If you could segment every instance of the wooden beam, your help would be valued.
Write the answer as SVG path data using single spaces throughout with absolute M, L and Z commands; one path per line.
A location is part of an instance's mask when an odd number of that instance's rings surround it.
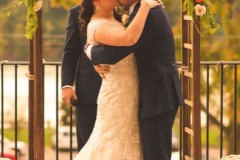
M 201 160 L 201 117 L 200 94 L 200 34 L 196 28 L 196 27 L 197 26 L 193 25 L 193 59 L 192 57 L 193 65 L 193 84 L 192 82 L 193 88 L 193 94 L 192 99 L 194 107 L 193 108 L 193 129 L 196 134 L 195 135 L 193 143 L 193 153 L 194 151 L 193 159 L 196 160 Z M 201 18 L 197 17 L 197 20 L 200 21 L 200 19 Z M 195 24 L 199 27 L 200 27 L 199 24 Z
M 185 104 L 183 105 L 182 118 L 182 126 L 181 130 L 182 136 L 182 143 L 180 155 L 182 160 L 183 158 L 184 160 L 184 155 L 191 155 L 191 139 L 189 135 L 185 133 L 184 128 L 184 127 L 188 126 L 186 127 L 190 126 L 190 119 L 191 115 L 190 112 L 190 108 Z M 188 67 L 189 72 L 190 70 L 190 54 L 190 50 L 184 47 L 184 43 L 191 43 L 190 35 L 191 27 L 191 21 L 186 20 L 186 17 L 184 12 L 182 12 L 182 55 L 182 64 L 184 67 Z M 186 69 L 181 76 L 182 88 L 183 98 L 186 99 L 190 99 L 190 79 L 184 75 L 186 71 Z M 184 2 L 184 1 L 185 0 L 182 0 L 182 6 Z
M 193 78 L 193 73 L 186 71 L 184 72 L 184 76 L 185 76 L 189 78 Z
M 184 103 L 190 107 L 193 107 L 193 102 L 187 99 L 186 100 L 185 98 Z
M 34 116 L 35 141 L 35 160 L 44 160 L 44 106 L 43 101 L 44 103 L 43 96 L 44 89 L 43 86 L 43 75 L 42 52 L 43 48 L 42 35 L 42 10 L 38 10 L 38 28 L 35 36 L 34 37 L 34 44 L 35 48 L 34 57 L 34 74 L 36 78 L 35 77 L 34 84 L 34 94 L 35 98 L 34 105 L 34 112 L 35 118 Z
M 184 48 L 192 50 L 193 49 L 193 45 L 189 43 L 184 43 Z
M 187 127 L 184 127 L 184 131 L 189 134 L 189 135 L 194 136 L 194 131 L 191 129 Z
M 194 159 L 186 155 L 184 157 L 185 160 L 192 160 Z
M 29 79 L 29 105 L 28 107 L 29 111 L 28 116 L 28 159 L 30 160 L 34 160 L 34 152 L 35 154 L 34 145 L 34 112 L 34 81 Z M 33 47 L 33 40 L 30 40 L 30 56 L 29 71 L 28 75 L 32 75 L 34 74 L 33 59 L 34 52 Z
M 29 160 L 44 160 L 45 155 L 44 154 L 44 107 L 43 102 L 44 104 L 43 96 L 44 92 L 43 79 L 43 74 L 42 53 L 43 48 L 42 35 L 42 10 L 37 11 L 38 21 L 38 28 L 33 38 L 30 42 L 30 55 L 29 76 L 34 77 L 33 79 L 29 79 Z
M 183 19 L 187 21 L 192 21 L 193 20 L 192 16 L 185 15 L 184 14 Z

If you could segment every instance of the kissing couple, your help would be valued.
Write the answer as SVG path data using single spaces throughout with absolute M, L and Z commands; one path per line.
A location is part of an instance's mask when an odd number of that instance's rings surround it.
M 178 108 L 182 103 L 182 99 L 180 83 L 175 56 L 175 52 L 174 39 L 170 24 L 162 5 L 161 1 L 151 0 L 83 0 L 80 12 L 80 31 L 87 36 L 86 48 L 85 50 L 88 57 L 99 73 L 103 78 L 97 101 L 98 106 L 95 124 L 91 135 L 87 142 L 77 155 L 74 160 L 171 160 L 171 150 L 172 128 Z M 113 15 L 113 10 L 118 5 L 129 7 L 129 21 L 124 25 L 115 19 Z M 108 73 L 104 72 L 104 68 L 110 69 Z

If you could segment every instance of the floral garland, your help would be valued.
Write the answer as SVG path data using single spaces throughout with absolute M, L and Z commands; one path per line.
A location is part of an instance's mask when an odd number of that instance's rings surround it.
M 220 24 L 216 22 L 215 16 L 211 13 L 211 1 L 209 0 L 184 0 L 183 9 L 184 12 L 186 12 L 186 15 L 191 16 L 193 17 L 194 23 L 198 31 L 201 35 L 204 35 L 209 33 L 212 34 L 219 30 L 220 28 Z M 200 31 L 200 26 L 199 24 L 201 24 L 201 29 Z M 199 20 L 198 17 L 200 17 L 201 21 Z
M 211 12 L 211 4 L 210 0 L 184 0 L 183 9 L 184 12 L 188 15 L 193 17 L 195 26 L 201 35 L 207 34 L 208 33 L 212 34 L 216 32 L 216 31 L 220 29 L 220 25 L 216 22 L 215 17 Z M 8 16 L 12 15 L 11 14 L 11 10 L 12 10 L 17 7 L 24 5 L 26 6 L 28 11 L 26 16 L 25 37 L 28 39 L 32 39 L 33 35 L 34 35 L 38 27 L 38 21 L 37 12 L 42 9 L 43 4 L 43 0 L 15 0 L 15 3 L 10 6 L 12 7 L 8 7 L 4 9 L 4 13 Z M 120 6 L 116 8 L 117 13 L 122 16 L 122 19 L 124 26 L 127 22 L 129 17 L 124 7 Z M 195 25 L 200 23 L 200 22 L 197 17 L 199 16 L 201 20 L 201 31 L 199 25 Z
M 212 34 L 219 30 L 220 28 L 220 27 L 219 23 L 216 22 L 215 17 L 211 12 L 211 4 L 210 0 L 184 0 L 183 7 L 183 12 L 186 12 L 186 15 L 193 17 L 196 28 L 201 35 L 204 35 L 209 33 Z M 129 16 L 126 14 L 128 14 L 126 10 L 123 6 L 119 6 L 115 8 L 116 12 L 122 17 L 122 21 L 124 25 L 127 23 Z M 201 21 L 201 31 L 200 28 L 200 21 L 198 20 L 198 16 L 200 17 Z M 163 3 L 160 0 L 161 4 Z
M 25 29 L 25 37 L 28 39 L 32 39 L 38 27 L 38 19 L 37 12 L 42 9 L 43 4 L 43 0 L 15 0 L 11 5 L 4 9 L 3 12 L 4 12 L 6 16 L 10 16 L 13 10 L 18 7 L 25 5 L 27 8 L 26 24 Z

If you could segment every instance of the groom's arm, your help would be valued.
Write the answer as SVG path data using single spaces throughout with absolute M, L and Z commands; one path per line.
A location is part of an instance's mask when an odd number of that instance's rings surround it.
M 121 60 L 127 56 L 131 53 L 135 51 L 137 47 L 143 46 L 151 40 L 155 38 L 158 34 L 157 33 L 159 30 L 156 25 L 155 19 L 154 17 L 156 13 L 154 12 L 159 12 L 156 10 L 159 10 L 159 7 L 158 7 L 151 10 L 148 17 L 142 34 L 139 40 L 135 45 L 128 47 L 118 47 L 103 45 L 99 45 L 92 47 L 91 52 L 91 58 L 92 62 L 94 65 L 101 64 L 114 64 Z
M 62 87 L 71 86 L 73 85 L 75 79 L 75 75 L 77 67 L 78 59 L 79 55 L 82 51 L 81 47 L 80 43 L 81 44 L 80 38 L 79 33 L 78 26 L 76 22 L 77 18 L 78 15 L 77 15 L 80 8 L 79 7 L 75 7 L 69 10 L 69 12 L 68 25 L 66 29 L 66 36 L 64 48 L 63 52 L 62 63 Z
M 74 97 L 74 99 L 77 99 L 77 96 L 72 86 L 75 80 L 75 75 L 77 68 L 78 59 L 79 55 L 82 51 L 81 46 L 81 42 L 79 34 L 78 25 L 78 14 L 80 7 L 78 6 L 73 8 L 69 11 L 68 25 L 66 29 L 66 35 L 65 44 L 63 52 L 62 65 L 62 77 L 61 75 L 62 81 L 62 99 L 69 107 L 70 105 L 70 101 L 71 97 Z

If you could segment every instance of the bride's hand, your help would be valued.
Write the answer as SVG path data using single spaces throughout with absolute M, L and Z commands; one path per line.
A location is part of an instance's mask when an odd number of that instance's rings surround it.
M 163 4 L 161 0 L 141 0 L 141 5 L 144 4 L 148 6 L 150 10 L 151 9 L 155 7 L 160 5 L 161 4 L 162 5 Z

